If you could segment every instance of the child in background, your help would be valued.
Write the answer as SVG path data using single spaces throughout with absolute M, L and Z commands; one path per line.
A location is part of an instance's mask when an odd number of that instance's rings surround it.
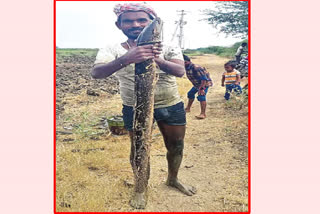
M 231 60 L 224 65 L 226 72 L 223 73 L 222 78 L 222 87 L 226 86 L 225 99 L 228 100 L 229 100 L 230 96 L 230 92 L 231 93 L 233 89 L 237 94 L 241 94 L 242 93 L 242 89 L 240 85 L 240 72 L 235 69 L 234 69 L 237 63 L 238 62 L 234 61 Z

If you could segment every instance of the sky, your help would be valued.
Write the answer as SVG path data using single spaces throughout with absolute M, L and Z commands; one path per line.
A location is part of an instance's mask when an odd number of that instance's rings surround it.
M 113 11 L 113 7 L 117 4 L 123 2 L 113 1 L 56 1 L 56 45 L 60 48 L 100 48 L 110 44 L 123 42 L 127 39 L 119 29 L 115 26 L 116 16 Z M 159 17 L 164 21 L 163 36 L 165 41 L 171 41 L 174 32 L 176 27 L 175 21 L 179 21 L 178 10 L 185 10 L 187 14 L 183 18 L 187 22 L 184 26 L 184 49 L 192 49 L 217 45 L 218 46 L 229 46 L 242 40 L 239 38 L 227 37 L 219 32 L 205 21 L 199 21 L 206 17 L 201 14 L 201 10 L 213 8 L 215 3 L 210 1 L 147 1 L 147 4 L 154 8 Z M 179 43 L 176 36 L 173 42 Z

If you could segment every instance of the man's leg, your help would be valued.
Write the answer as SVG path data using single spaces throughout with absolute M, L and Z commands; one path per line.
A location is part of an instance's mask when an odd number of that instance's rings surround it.
M 190 99 L 189 97 L 187 107 L 185 109 L 186 112 L 190 112 L 191 107 L 194 101 L 194 99 Z
M 186 112 L 190 112 L 190 110 L 195 98 L 195 95 L 198 91 L 198 89 L 194 87 L 192 87 L 190 91 L 187 93 L 188 101 L 187 107 L 185 109 Z
M 200 105 L 201 111 L 200 115 L 196 116 L 197 119 L 205 119 L 206 117 L 206 112 L 205 114 L 206 108 L 206 101 L 200 101 Z
M 236 56 L 237 65 L 238 63 L 239 65 L 241 58 L 240 60 L 240 56 Z
M 206 95 L 208 91 L 208 86 L 205 90 L 205 94 L 203 95 L 199 95 L 197 98 L 200 103 L 201 112 L 199 116 L 196 116 L 197 119 L 205 119 L 206 117 Z
M 185 125 L 181 125 L 177 126 L 168 125 L 162 121 L 158 121 L 158 126 L 163 136 L 164 140 L 167 150 L 167 155 L 166 155 L 168 163 L 168 176 L 166 184 L 169 186 L 176 188 L 185 194 L 191 196 L 196 193 L 196 189 L 194 187 L 186 185 L 180 183 L 177 177 L 181 162 L 182 162 L 184 142 L 185 130 Z

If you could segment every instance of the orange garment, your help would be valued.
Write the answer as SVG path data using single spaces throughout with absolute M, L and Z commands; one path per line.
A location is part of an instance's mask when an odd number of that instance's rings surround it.
M 225 77 L 225 83 L 226 85 L 230 84 L 234 84 L 235 83 L 237 79 L 237 75 L 240 75 L 240 72 L 234 69 L 232 72 L 224 72 L 223 74 Z

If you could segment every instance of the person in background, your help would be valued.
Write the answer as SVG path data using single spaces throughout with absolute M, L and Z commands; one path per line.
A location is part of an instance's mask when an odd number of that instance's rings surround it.
M 242 43 L 240 47 L 238 48 L 236 53 L 235 55 L 237 63 L 238 64 L 239 64 L 241 60 L 241 56 L 242 54 L 248 52 L 246 51 L 247 43 Z
M 190 110 L 195 98 L 195 94 L 198 93 L 198 94 L 197 98 L 200 103 L 200 106 L 201 110 L 200 115 L 196 116 L 197 119 L 205 119 L 206 117 L 206 95 L 208 91 L 209 87 L 213 85 L 212 81 L 209 74 L 205 68 L 199 65 L 193 64 L 190 59 L 187 55 L 183 55 L 185 63 L 185 67 L 187 76 L 193 85 L 193 86 L 187 95 L 188 97 L 188 104 L 186 108 L 186 112 L 190 112 Z
M 225 85 L 226 89 L 225 96 L 224 96 L 226 100 L 228 100 L 230 99 L 230 95 L 233 89 L 237 94 L 241 94 L 242 93 L 242 89 L 240 85 L 240 72 L 235 69 L 237 62 L 232 60 L 230 61 L 228 61 L 224 66 L 226 72 L 223 73 L 222 78 L 222 82 L 221 86 L 224 87 Z

